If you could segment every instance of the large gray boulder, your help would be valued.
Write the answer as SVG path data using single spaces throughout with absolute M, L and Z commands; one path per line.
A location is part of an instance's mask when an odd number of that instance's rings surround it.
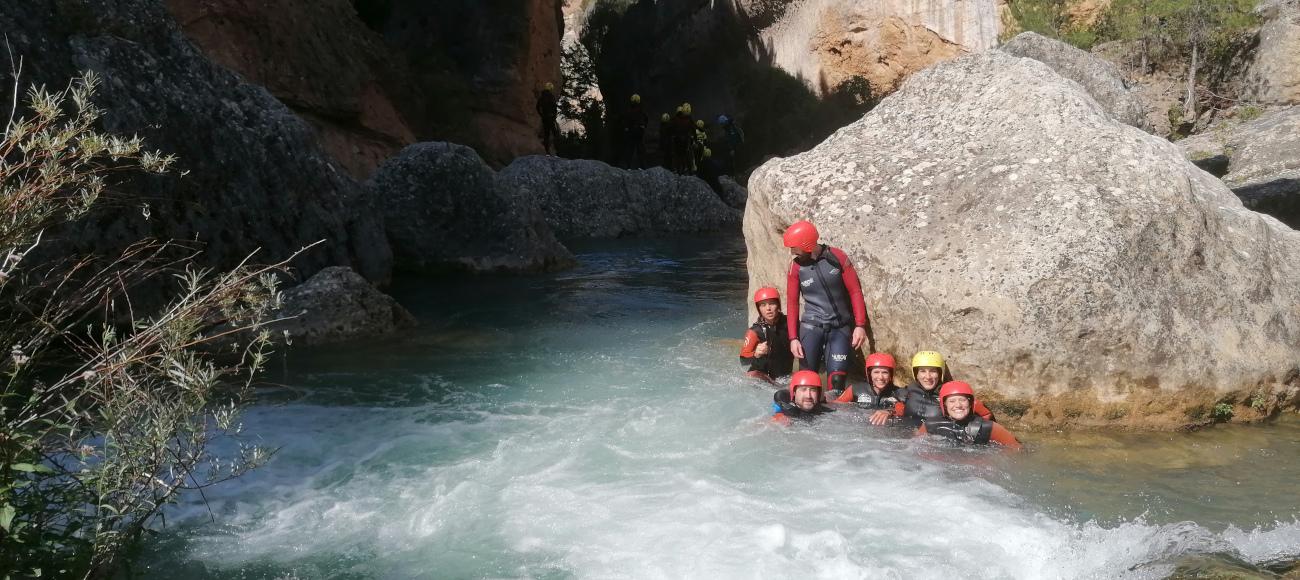
M 381 209 L 398 269 L 414 271 L 465 269 L 476 272 L 507 271 L 517 272 L 550 270 L 571 265 L 574 257 L 557 240 L 533 201 L 500 179 L 471 148 L 449 143 L 432 142 L 409 145 L 378 168 L 365 185 L 370 196 Z
M 1111 63 L 1095 55 L 1060 41 L 1031 32 L 1022 32 L 1000 47 L 1003 52 L 1016 56 L 1034 59 L 1047 65 L 1058 74 L 1080 84 L 1111 116 L 1120 121 L 1149 131 L 1146 107 L 1137 93 L 1129 88 L 1117 68 Z
M 1245 98 L 1268 104 L 1300 105 L 1300 0 L 1265 0 L 1256 7 L 1256 11 L 1264 21 L 1259 34 L 1259 44 L 1246 76 Z
M 1062 77 L 1040 62 L 990 50 L 922 71 L 870 113 L 805 154 L 767 162 L 752 175 L 745 221 L 751 291 L 761 285 L 783 285 L 789 258 L 780 241 L 782 229 L 801 217 L 814 221 L 826 242 L 844 248 L 858 267 L 866 296 L 874 348 L 906 358 L 920 349 L 937 349 L 949 357 L 954 374 L 969 381 L 1007 416 L 1043 426 L 1119 423 L 1140 428 L 1179 426 L 1209 419 L 1216 403 L 1235 403 L 1238 418 L 1267 411 L 1300 388 L 1300 234 L 1269 216 L 1250 211 L 1218 179 L 1187 162 L 1176 145 L 1119 122 L 1076 83 Z
M 383 282 L 390 277 L 391 257 L 380 220 L 361 194 L 360 186 L 332 163 L 317 144 L 311 128 L 266 91 L 207 61 L 183 36 L 161 0 L 82 0 L 75 2 L 8 2 L 0 12 L 0 30 L 4 30 L 13 55 L 24 60 L 22 83 L 62 87 L 81 71 L 95 71 L 103 81 L 94 102 L 105 112 L 103 128 L 111 133 L 142 136 L 147 148 L 178 155 L 177 171 L 164 177 L 136 177 L 114 184 L 113 198 L 75 226 L 56 233 L 63 251 L 108 255 L 143 238 L 181 240 L 202 250 L 196 259 L 203 265 L 229 269 L 257 250 L 256 260 L 273 263 L 314 242 L 323 242 L 294 260 L 295 269 L 307 276 L 329 265 L 348 265 L 372 281 Z M 12 87 L 8 65 L 0 68 L 0 85 Z M 160 279 L 156 291 L 171 282 Z
M 637 234 L 719 231 L 739 227 L 742 213 L 726 204 L 699 178 L 678 176 L 662 168 L 628 171 L 615 168 L 599 161 L 567 160 L 545 156 L 527 156 L 516 160 L 500 172 L 499 177 L 522 194 L 536 201 L 551 228 L 561 237 L 614 237 Z
M 285 332 L 294 345 L 312 346 L 336 343 L 365 338 L 388 336 L 416 324 L 415 318 L 391 297 L 379 291 L 360 275 L 345 267 L 329 267 L 319 272 L 303 283 L 282 292 L 282 304 L 278 314 L 289 318 L 272 324 L 270 328 L 278 336 Z
M 1178 142 L 1188 159 L 1207 170 L 1222 176 L 1224 183 L 1241 198 L 1246 207 L 1272 215 L 1296 229 L 1300 229 L 1300 106 L 1270 112 L 1248 122 L 1224 124 L 1204 133 Z

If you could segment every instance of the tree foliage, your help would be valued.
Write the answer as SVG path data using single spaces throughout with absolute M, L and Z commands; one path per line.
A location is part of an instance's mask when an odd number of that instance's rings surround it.
M 197 490 L 240 475 L 267 460 L 270 450 L 236 443 L 225 453 L 213 453 L 212 442 L 240 434 L 238 416 L 251 382 L 267 358 L 270 335 L 262 327 L 278 304 L 276 269 L 243 265 L 222 274 L 193 267 L 193 252 L 181 252 L 171 243 L 142 240 L 119 255 L 36 260 L 32 257 L 49 231 L 63 227 L 90 212 L 107 189 L 112 174 L 131 171 L 166 172 L 174 158 L 144 149 L 140 138 L 106 134 L 95 129 L 102 112 L 92 101 L 99 79 L 89 72 L 59 91 L 31 88 L 20 111 L 17 87 L 0 146 L 0 312 L 0 331 L 0 577 L 108 577 L 120 564 L 123 553 L 154 523 L 162 508 L 185 490 Z M 169 276 L 176 281 L 177 296 L 157 314 L 134 313 L 128 292 L 141 281 Z M 219 353 L 213 340 L 227 338 Z

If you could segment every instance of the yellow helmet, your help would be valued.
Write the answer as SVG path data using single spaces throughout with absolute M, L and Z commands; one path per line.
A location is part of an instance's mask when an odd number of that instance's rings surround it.
M 635 104 L 641 102 L 641 98 L 639 94 L 633 94 L 631 97 L 631 102 Z
M 692 114 L 692 108 L 689 102 L 687 102 L 682 104 L 682 112 L 688 115 Z
M 679 105 L 676 109 L 676 113 L 681 114 L 682 114 L 686 111 L 684 111 L 684 107 Z
M 711 149 L 707 148 L 707 147 L 703 149 L 702 156 L 705 158 L 709 158 L 713 155 Z
M 661 117 L 661 121 L 664 122 L 669 122 L 671 118 L 669 114 L 667 113 L 663 113 Z
M 554 91 L 555 87 L 553 83 L 549 82 L 548 82 L 544 84 L 544 90 L 547 91 Z
M 697 120 L 696 123 L 696 127 L 699 129 L 703 129 L 705 125 L 704 121 L 702 120 Z
M 942 356 L 939 352 L 931 351 L 918 351 L 912 358 L 911 365 L 914 376 L 917 368 L 924 367 L 931 367 L 940 369 L 941 373 L 945 366 L 945 362 Z

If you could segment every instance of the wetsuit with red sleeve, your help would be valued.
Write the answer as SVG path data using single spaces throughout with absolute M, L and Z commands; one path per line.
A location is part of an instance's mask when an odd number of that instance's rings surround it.
M 852 358 L 852 334 L 855 327 L 867 327 L 866 309 L 858 276 L 846 254 L 838 248 L 823 245 L 807 259 L 794 258 L 788 273 L 786 296 L 789 310 L 787 316 L 788 331 L 791 337 L 798 337 L 804 349 L 805 358 L 800 360 L 801 369 L 827 372 L 835 397 L 844 389 Z M 802 314 L 799 299 L 802 294 L 803 300 Z

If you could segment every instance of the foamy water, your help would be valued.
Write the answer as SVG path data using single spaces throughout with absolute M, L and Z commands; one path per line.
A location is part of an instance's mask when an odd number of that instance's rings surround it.
M 208 490 L 206 503 L 193 496 L 168 514 L 168 526 L 136 572 L 151 577 L 274 578 L 919 578 L 957 575 L 986 578 L 1162 578 L 1185 555 L 1217 554 L 1261 564 L 1300 557 L 1300 506 L 1273 506 L 1278 521 L 1245 527 L 1137 513 L 1094 519 L 1097 506 L 1079 506 L 1051 480 L 1052 450 L 1068 443 L 1027 439 L 1032 450 L 1020 455 L 945 450 L 872 431 L 857 412 L 836 413 L 815 424 L 781 428 L 768 422 L 771 390 L 738 376 L 734 342 L 746 324 L 735 297 L 744 290 L 742 247 L 730 241 L 699 253 L 696 241 L 628 243 L 610 251 L 581 253 L 583 268 L 551 277 L 470 281 L 454 285 L 397 289 L 425 326 L 398 341 L 290 356 L 285 388 L 266 391 L 263 404 L 245 415 L 246 430 L 281 448 L 271 464 L 242 480 Z M 1167 504 L 1185 495 L 1160 482 L 1178 474 L 1117 471 Z M 1238 508 L 1241 523 L 1257 521 L 1260 514 Z M 1248 485 L 1221 493 L 1264 493 Z

